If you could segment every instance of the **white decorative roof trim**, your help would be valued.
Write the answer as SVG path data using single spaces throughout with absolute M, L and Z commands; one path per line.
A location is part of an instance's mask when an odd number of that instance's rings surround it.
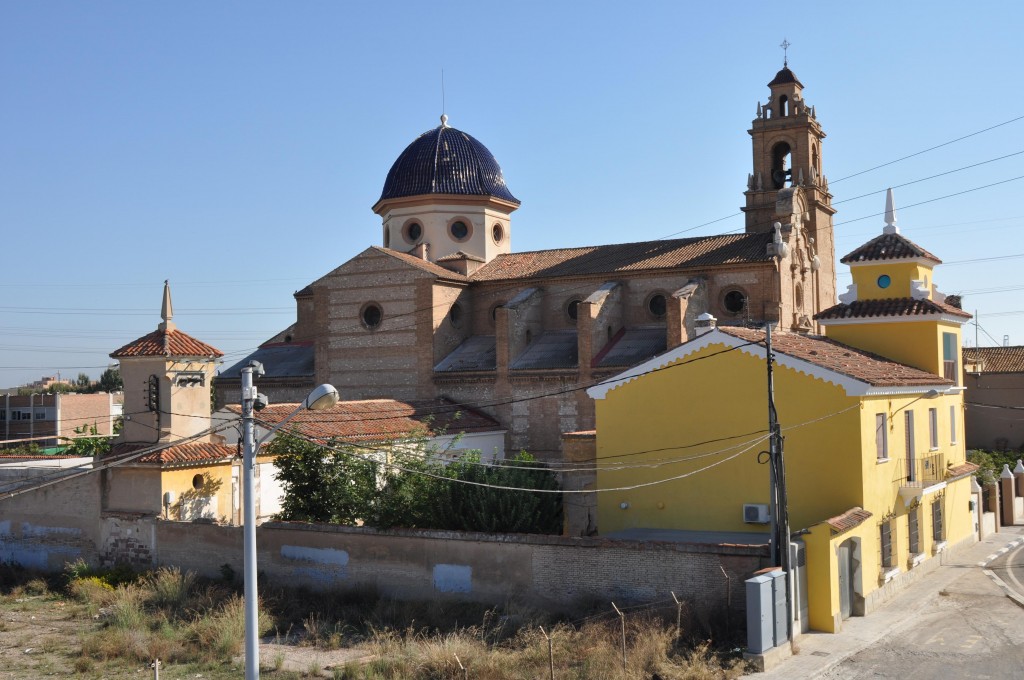
M 960 389 L 948 384 L 937 384 L 933 385 L 897 386 L 885 386 L 869 387 L 863 396 L 900 396 L 920 394 L 924 394 L 932 390 L 936 390 L 940 393 L 939 396 L 954 396 L 959 393 Z
M 911 263 L 915 263 L 930 268 L 934 268 L 937 264 L 933 259 L 917 256 L 916 257 L 900 258 L 878 259 L 867 260 L 850 262 L 845 264 L 850 267 L 873 266 L 878 266 L 890 263 L 898 264 Z
M 608 392 L 641 376 L 666 367 L 712 345 L 721 345 L 737 348 L 750 355 L 765 359 L 765 346 L 758 344 L 749 344 L 744 340 L 728 334 L 717 328 L 692 340 L 617 375 L 611 377 L 588 389 L 587 394 L 595 400 L 604 399 Z M 795 370 L 810 376 L 833 384 L 843 389 L 848 396 L 865 396 L 873 389 L 870 384 L 838 372 L 786 354 L 773 347 L 777 365 Z M 913 387 L 915 392 L 929 389 L 920 390 Z
M 929 288 L 923 279 L 919 280 L 911 280 L 911 297 L 916 300 L 927 299 L 929 298 Z
M 835 319 L 819 319 L 818 323 L 822 326 L 830 326 L 868 324 L 877 324 L 899 322 L 939 321 L 953 323 L 961 326 L 970 319 L 946 314 L 920 314 L 911 316 L 887 316 Z
M 846 292 L 838 296 L 839 301 L 844 304 L 851 304 L 857 300 L 857 296 L 858 288 L 856 283 L 849 284 Z

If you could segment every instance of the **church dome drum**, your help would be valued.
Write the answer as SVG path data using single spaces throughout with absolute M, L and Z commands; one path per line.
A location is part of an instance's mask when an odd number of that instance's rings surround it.
M 489 150 L 475 138 L 446 124 L 446 117 L 442 117 L 442 125 L 422 134 L 401 153 L 389 171 L 379 201 L 428 194 L 441 194 L 489 196 L 519 205 L 520 201 L 512 195 L 506 185 L 500 166 Z

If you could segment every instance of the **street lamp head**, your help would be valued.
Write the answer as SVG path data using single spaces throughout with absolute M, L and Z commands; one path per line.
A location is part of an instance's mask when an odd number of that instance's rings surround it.
M 335 387 L 329 384 L 322 384 L 313 389 L 306 398 L 303 403 L 306 409 L 311 410 L 321 410 L 333 407 L 340 400 L 340 396 Z
M 925 393 L 919 398 L 924 399 L 934 399 L 938 397 L 943 393 L 938 390 L 933 388 Z

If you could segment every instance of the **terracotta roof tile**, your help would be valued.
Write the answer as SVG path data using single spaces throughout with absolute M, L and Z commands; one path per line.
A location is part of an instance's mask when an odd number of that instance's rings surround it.
M 947 481 L 962 478 L 974 474 L 979 469 L 980 465 L 970 462 L 966 462 L 959 465 L 951 467 L 947 470 L 946 475 Z
M 146 454 L 130 462 L 134 463 L 168 465 L 183 465 L 206 463 L 222 461 L 234 457 L 237 453 L 237 447 L 208 443 L 190 443 L 176 445 Z M 151 444 L 116 444 L 106 457 L 117 457 L 155 446 Z
M 823 320 L 888 317 L 917 316 L 938 315 L 949 315 L 964 318 L 971 318 L 970 314 L 954 306 L 941 302 L 926 299 L 902 298 L 888 298 L 873 300 L 857 300 L 850 304 L 841 303 L 822 311 L 815 315 L 814 319 Z
M 447 399 L 439 399 L 407 402 L 388 399 L 381 399 L 339 402 L 334 408 L 317 411 L 306 410 L 299 413 L 285 428 L 321 440 L 335 438 L 364 441 L 383 441 L 406 437 L 418 433 L 434 436 L 450 434 L 497 431 L 502 429 L 499 423 L 485 414 Z M 283 404 L 271 404 L 256 415 L 260 422 L 272 426 L 280 422 L 298 407 L 299 403 Z M 229 405 L 228 409 L 237 413 L 241 411 L 239 405 Z
M 120 348 L 109 355 L 113 358 L 145 356 L 223 357 L 223 353 L 219 350 L 190 336 L 183 332 L 176 329 L 166 331 L 158 329 Z
M 779 332 L 772 335 L 773 351 L 799 359 L 878 387 L 898 386 L 949 385 L 953 382 L 934 374 L 893 361 L 881 356 L 845 345 L 825 337 Z M 735 327 L 719 327 L 718 330 L 738 338 L 764 344 L 764 330 Z
M 425 271 L 447 280 L 464 281 L 469 280 L 465 276 L 452 271 L 434 263 L 411 254 L 377 246 L 373 246 L 373 249 Z
M 985 373 L 1019 373 L 1024 372 L 1024 346 L 1009 346 L 1005 347 L 993 347 L 963 348 L 963 358 L 964 364 L 977 364 L 976 372 Z
M 871 517 L 872 513 L 859 507 L 855 507 L 843 513 L 828 519 L 827 522 L 836 533 L 842 533 L 858 526 Z
M 770 260 L 766 248 L 771 239 L 770 234 L 752 234 L 722 235 L 684 239 L 664 240 L 516 253 L 499 255 L 470 276 L 473 281 L 491 281 L 543 277 L 557 277 L 638 271 L 764 262 Z
M 840 262 L 846 264 L 862 262 L 901 259 L 924 258 L 940 264 L 940 259 L 933 254 L 917 245 L 898 233 L 880 235 L 841 258 Z

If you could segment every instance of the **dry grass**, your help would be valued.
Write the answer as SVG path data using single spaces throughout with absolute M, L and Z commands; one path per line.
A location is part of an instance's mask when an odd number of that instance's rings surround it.
M 401 602 L 371 593 L 286 591 L 266 592 L 260 614 L 260 635 L 277 630 L 277 653 L 267 656 L 267 678 L 315 677 L 326 674 L 334 678 L 369 680 L 460 680 L 464 677 L 504 680 L 547 678 L 549 674 L 549 637 L 558 679 L 623 680 L 659 678 L 663 680 L 702 680 L 736 678 L 744 672 L 734 654 L 723 658 L 704 629 L 696 640 L 679 642 L 674 613 L 640 609 L 627 613 L 625 669 L 619 619 L 605 607 L 578 623 L 511 604 L 501 608 L 449 602 Z M 147 666 L 156 657 L 168 667 L 201 665 L 205 677 L 234 677 L 244 640 L 244 603 L 234 587 L 223 582 L 206 581 L 176 569 L 163 569 L 138 577 L 120 571 L 114 578 L 76 565 L 62 582 L 25 573 L 0 590 L 0 603 L 12 609 L 59 601 L 67 620 L 80 621 L 77 645 L 43 640 L 41 645 L 71 673 L 104 678 L 111 668 Z M 692 618 L 683 629 L 700 632 L 701 619 Z

